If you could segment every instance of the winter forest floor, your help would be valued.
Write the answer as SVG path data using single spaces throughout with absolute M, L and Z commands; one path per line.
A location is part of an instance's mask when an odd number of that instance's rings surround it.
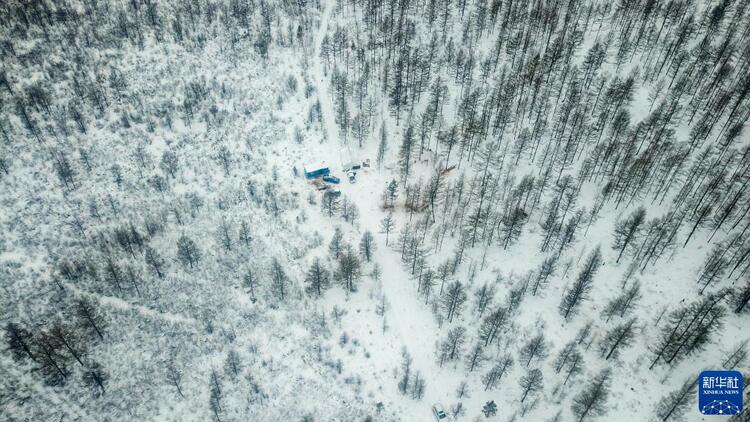
M 0 412 L 2 420 L 431 421 L 437 402 L 457 421 L 700 421 L 694 383 L 702 369 L 748 369 L 750 248 L 750 138 L 744 126 L 750 111 L 750 8 L 718 1 L 623 2 L 608 6 L 595 1 L 532 2 L 414 0 L 293 2 L 183 1 L 165 4 L 142 0 L 127 3 L 37 0 L 0 5 L 0 303 L 4 353 L 0 355 Z M 341 180 L 339 197 L 317 191 L 302 174 L 304 165 L 322 159 Z M 342 164 L 370 160 L 350 184 Z

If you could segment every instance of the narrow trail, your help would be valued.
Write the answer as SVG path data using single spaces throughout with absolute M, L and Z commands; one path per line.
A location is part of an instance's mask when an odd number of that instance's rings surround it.
M 321 111 L 323 122 L 323 128 L 327 140 L 336 142 L 337 138 L 337 127 L 334 114 L 332 101 L 328 91 L 328 85 L 321 57 L 321 51 L 322 43 L 328 29 L 328 24 L 335 5 L 335 0 L 327 0 L 321 18 L 319 30 L 315 38 L 315 43 L 311 69 L 310 70 L 312 78 L 317 88 L 319 98 L 321 105 Z
M 413 359 L 413 369 L 420 371 L 430 385 L 426 392 L 422 404 L 416 406 L 410 405 L 400 408 L 408 414 L 400 415 L 411 420 L 422 420 L 431 416 L 429 403 L 440 401 L 446 402 L 457 384 L 454 371 L 450 367 L 438 368 L 435 358 L 435 342 L 446 327 L 439 328 L 432 313 L 422 297 L 417 295 L 415 283 L 400 262 L 397 252 L 386 246 L 383 238 L 376 236 L 378 248 L 375 254 L 383 269 L 382 287 L 389 304 L 386 316 L 390 329 L 385 333 L 387 343 L 398 348 L 405 347 Z M 310 68 L 310 74 L 318 91 L 321 107 L 324 134 L 330 145 L 337 149 L 340 155 L 342 150 L 348 151 L 349 155 L 346 160 L 352 159 L 352 154 L 347 145 L 342 145 L 338 138 L 338 127 L 336 123 L 332 99 L 320 54 L 323 40 L 326 34 L 335 5 L 334 0 L 327 0 L 321 17 L 320 26 L 315 38 L 314 54 Z M 362 216 L 362 226 L 376 232 L 378 223 L 383 214 L 378 205 L 378 196 L 367 192 L 380 189 L 377 186 L 385 182 L 379 175 L 372 173 L 357 183 L 357 188 L 347 192 L 364 212 Z M 396 385 L 383 384 L 383 388 L 392 389 L 387 395 L 396 401 L 400 401 L 402 397 L 396 391 Z M 393 369 L 387 359 L 378 364 L 370 361 L 375 366 L 387 365 L 381 369 L 389 373 Z M 401 361 L 399 356 L 394 359 Z
M 459 319 L 450 324 L 446 321 L 440 328 L 429 306 L 425 304 L 424 297 L 418 294 L 416 283 L 401 262 L 397 252 L 386 245 L 382 236 L 375 236 L 378 248 L 376 255 L 383 268 L 382 288 L 390 306 L 386 313 L 391 329 L 391 333 L 407 350 L 413 359 L 414 370 L 420 371 L 427 381 L 428 385 L 422 405 L 410 407 L 406 410 L 416 413 L 410 416 L 420 418 L 430 414 L 430 404 L 439 402 L 447 406 L 453 398 L 453 392 L 465 375 L 460 371 L 455 371 L 454 366 L 462 367 L 464 359 L 447 363 L 442 368 L 438 366 L 435 353 L 435 344 L 442 339 L 448 329 L 462 325 Z M 432 291 L 432 297 L 438 294 L 439 285 Z
M 128 302 L 118 297 L 95 293 L 81 289 L 71 283 L 64 282 L 63 285 L 66 289 L 70 289 L 74 293 L 76 297 L 82 297 L 93 296 L 102 304 L 124 311 L 132 310 L 144 316 L 177 324 L 184 324 L 197 326 L 201 324 L 193 317 L 175 313 L 159 311 L 140 304 L 136 304 Z

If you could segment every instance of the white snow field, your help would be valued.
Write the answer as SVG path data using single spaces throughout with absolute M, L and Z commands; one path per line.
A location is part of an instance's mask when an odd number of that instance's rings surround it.
M 435 421 L 434 403 L 456 421 L 748 421 L 749 408 L 722 402 L 721 408 L 741 410 L 736 416 L 702 416 L 698 402 L 698 374 L 704 370 L 750 370 L 750 134 L 750 8 L 745 2 L 714 0 L 542 0 L 531 2 L 492 0 L 340 0 L 336 1 L 226 0 L 9 0 L 0 5 L 0 318 L 0 419 L 10 421 Z M 324 163 L 339 182 L 304 177 L 313 163 Z

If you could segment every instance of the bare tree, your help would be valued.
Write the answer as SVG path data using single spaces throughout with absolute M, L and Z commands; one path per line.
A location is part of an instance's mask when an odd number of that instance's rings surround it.
M 343 233 L 339 227 L 334 228 L 334 234 L 328 248 L 331 254 L 335 259 L 339 259 L 341 253 L 344 247 Z
M 749 354 L 748 349 L 748 343 L 750 343 L 750 339 L 745 339 L 739 343 L 734 346 L 728 353 L 727 357 L 722 363 L 722 367 L 727 368 L 737 368 L 743 366 L 746 362 Z
M 525 375 L 521 377 L 520 381 L 520 385 L 522 389 L 521 403 L 523 403 L 526 399 L 529 394 L 537 391 L 542 389 L 543 385 L 543 378 L 541 370 L 537 368 L 529 370 Z
M 593 279 L 598 270 L 601 265 L 601 254 L 598 246 L 589 256 L 586 261 L 583 268 L 572 285 L 568 290 L 561 302 L 559 308 L 561 314 L 566 320 L 571 316 L 576 314 L 580 306 L 581 302 L 587 299 L 588 295 L 592 288 Z
M 540 361 L 546 358 L 548 354 L 548 344 L 544 338 L 542 333 L 539 333 L 524 344 L 520 351 L 520 361 L 527 367 L 529 367 L 532 361 L 536 360 Z
M 388 245 L 389 235 L 393 229 L 394 229 L 395 225 L 392 212 L 390 212 L 380 221 L 380 233 L 386 234 L 386 246 Z
M 502 356 L 490 370 L 482 377 L 482 381 L 485 386 L 485 391 L 493 389 L 502 378 L 512 367 L 514 363 L 513 358 L 508 354 Z
M 144 253 L 144 259 L 149 268 L 156 274 L 158 278 L 164 278 L 165 274 L 164 272 L 166 263 L 165 261 L 155 249 L 150 246 L 146 246 Z
M 212 412 L 217 422 L 221 422 L 222 406 L 222 402 L 223 398 L 222 391 L 219 378 L 216 371 L 212 371 L 211 376 L 209 382 L 209 390 L 210 394 L 209 399 L 209 404 Z
M 484 345 L 486 346 L 493 342 L 509 323 L 510 319 L 510 311 L 505 307 L 500 306 L 485 318 L 480 327 L 479 332 L 480 339 L 484 341 Z
M 64 324 L 60 321 L 55 321 L 50 328 L 48 332 L 49 339 L 61 346 L 83 367 L 87 366 L 82 361 L 86 353 L 86 351 L 77 334 L 72 328 Z
M 105 384 L 108 378 L 108 376 L 101 366 L 95 362 L 83 371 L 82 379 L 84 383 L 95 391 L 95 396 L 104 395 L 105 393 Z
M 364 232 L 360 241 L 360 254 L 364 257 L 367 262 L 371 262 L 370 261 L 375 250 L 376 249 L 373 236 L 371 232 L 368 230 Z
M 465 327 L 459 326 L 460 327 L 455 327 L 448 331 L 448 333 L 444 341 L 439 344 L 438 349 L 438 361 L 441 367 L 446 361 L 451 361 L 459 358 L 463 350 L 466 339 L 466 331 Z
M 82 298 L 76 301 L 76 313 L 82 324 L 89 329 L 99 337 L 99 339 L 103 339 L 103 330 L 106 326 L 103 315 L 94 303 L 85 298 Z
M 321 203 L 321 207 L 323 214 L 330 218 L 337 214 L 341 208 L 341 202 L 336 194 L 330 192 L 326 192 L 323 196 Z
M 480 370 L 487 358 L 484 351 L 484 347 L 482 343 L 476 343 L 469 352 L 466 357 L 466 365 L 469 372 L 473 372 L 476 368 Z
M 271 276 L 273 289 L 277 296 L 278 296 L 279 300 L 284 301 L 287 291 L 288 278 L 285 272 L 278 259 L 274 257 L 272 261 Z
M 645 220 L 646 214 L 645 208 L 639 207 L 625 219 L 618 222 L 615 228 L 615 241 L 613 245 L 613 249 L 619 250 L 618 257 L 616 261 L 618 264 L 626 249 L 635 242 L 641 227 Z
M 201 259 L 202 255 L 196 243 L 191 239 L 184 235 L 182 235 L 177 241 L 177 258 L 182 264 L 192 269 Z
M 600 416 L 606 413 L 606 405 L 609 394 L 609 386 L 611 377 L 611 373 L 609 369 L 604 369 L 592 379 L 591 383 L 587 386 L 577 395 L 573 399 L 573 403 L 571 407 L 573 413 L 579 422 L 584 421 L 587 417 L 596 416 Z
M 495 292 L 495 285 L 485 283 L 478 289 L 474 292 L 476 307 L 480 318 L 494 298 Z
M 305 280 L 308 285 L 307 289 L 308 293 L 315 293 L 319 298 L 322 294 L 322 291 L 328 287 L 330 280 L 329 272 L 323 265 L 320 259 L 316 257 L 308 270 L 307 275 Z
M 337 279 L 344 284 L 346 290 L 353 293 L 356 289 L 356 283 L 359 279 L 361 275 L 361 264 L 357 255 L 351 246 L 347 244 L 343 249 L 345 250 L 340 255 L 338 261 L 338 266 L 335 274 Z
M 182 391 L 181 385 L 182 375 L 181 371 L 178 370 L 173 361 L 169 361 L 167 365 L 166 372 L 166 377 L 170 384 L 174 386 L 177 391 L 178 395 L 183 398 L 185 397 Z
M 636 281 L 627 289 L 620 294 L 609 301 L 605 306 L 602 313 L 606 318 L 605 322 L 609 322 L 613 316 L 625 317 L 626 316 L 633 311 L 633 308 L 641 297 L 640 290 L 640 282 Z
M 736 291 L 733 299 L 734 313 L 741 313 L 745 309 L 747 305 L 750 300 L 750 281 L 741 288 Z
M 446 317 L 450 323 L 455 316 L 460 314 L 467 299 L 467 297 L 464 286 L 458 281 L 450 284 L 445 295 L 441 296 L 441 304 Z
M 407 350 L 404 348 L 402 351 L 402 361 L 401 365 L 402 375 L 398 383 L 398 387 L 400 392 L 405 395 L 409 389 L 411 382 L 411 368 L 413 360 Z
M 259 282 L 252 269 L 248 269 L 243 278 L 243 286 L 250 290 L 251 299 L 254 303 L 256 300 L 256 295 L 255 291 L 259 283 Z
M 554 275 L 556 267 L 558 257 L 559 256 L 555 255 L 546 257 L 543 262 L 539 269 L 536 273 L 536 277 L 534 279 L 532 283 L 531 290 L 533 296 L 534 296 L 547 285 L 550 276 Z
M 672 392 L 662 399 L 658 401 L 656 412 L 657 416 L 662 422 L 666 422 L 670 420 L 680 420 L 690 403 L 694 399 L 698 377 L 691 377 L 682 384 L 679 389 Z
M 600 348 L 601 354 L 607 361 L 611 358 L 617 358 L 622 348 L 629 346 L 635 337 L 636 323 L 636 318 L 632 318 L 629 320 L 616 326 L 607 333 L 600 343 Z
M 225 371 L 229 377 L 233 380 L 237 380 L 239 376 L 242 371 L 242 367 L 240 357 L 236 350 L 231 349 L 228 353 L 225 362 Z
M 61 345 L 55 342 L 54 338 L 43 332 L 34 338 L 34 355 L 36 356 L 40 371 L 45 377 L 47 383 L 51 385 L 62 385 L 66 383 L 68 378 L 69 372 L 67 368 L 67 359 L 61 352 Z
M 8 347 L 15 360 L 19 361 L 28 358 L 34 361 L 35 359 L 34 355 L 31 350 L 31 346 L 32 336 L 30 332 L 19 324 L 10 322 L 6 324 L 5 331 L 5 336 Z
M 175 153 L 169 150 L 168 150 L 163 153 L 161 158 L 160 165 L 161 169 L 172 178 L 176 178 L 176 173 L 178 170 L 178 159 Z

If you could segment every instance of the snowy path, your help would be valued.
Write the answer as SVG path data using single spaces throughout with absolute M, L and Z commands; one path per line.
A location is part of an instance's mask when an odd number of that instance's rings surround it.
M 359 229 L 351 232 L 348 237 L 355 243 L 363 230 L 369 230 L 375 234 L 376 250 L 373 259 L 382 267 L 381 287 L 388 303 L 385 315 L 388 328 L 383 334 L 380 327 L 381 319 L 374 312 L 348 320 L 344 325 L 344 330 L 359 338 L 375 359 L 357 359 L 347 354 L 345 361 L 355 373 L 367 377 L 368 387 L 379 397 L 384 396 L 387 410 L 395 411 L 400 420 L 422 421 L 431 420 L 430 405 L 438 401 L 446 407 L 456 403 L 455 391 L 459 383 L 466 377 L 463 371 L 463 359 L 457 363 L 459 369 L 454 369 L 455 363 L 448 363 L 441 368 L 437 364 L 435 352 L 437 341 L 443 338 L 448 329 L 461 325 L 459 320 L 439 327 L 429 305 L 425 304 L 424 297 L 418 294 L 416 282 L 402 264 L 398 251 L 393 249 L 396 236 L 392 233 L 388 247 L 385 243 L 385 235 L 378 233 L 379 222 L 385 214 L 380 208 L 379 195 L 381 187 L 386 183 L 386 176 L 373 169 L 359 171 L 357 184 L 341 183 L 340 188 L 344 194 L 359 206 L 361 214 Z M 404 346 L 413 359 L 412 373 L 419 371 L 426 380 L 427 385 L 424 397 L 420 402 L 400 394 L 392 371 L 401 365 L 401 351 Z M 334 293 L 330 305 L 334 303 L 347 309 L 352 313 L 359 313 L 360 309 L 372 309 L 375 301 L 365 295 L 372 282 L 368 277 L 363 277 L 360 290 L 347 301 L 340 295 Z M 401 227 L 407 217 L 399 213 L 397 226 Z M 478 391 L 474 396 L 477 402 L 487 395 Z M 365 269 L 365 275 L 371 270 L 369 264 Z M 321 224 L 329 224 L 322 216 Z M 433 293 L 437 294 L 438 285 Z
M 372 338 L 373 346 L 381 348 L 380 352 L 387 355 L 386 359 L 372 359 L 367 364 L 374 374 L 385 374 L 384 379 L 370 381 L 371 387 L 377 388 L 379 383 L 385 390 L 386 395 L 396 403 L 401 402 L 399 413 L 407 420 L 420 420 L 431 417 L 429 404 L 439 401 L 447 405 L 459 381 L 451 368 L 438 368 L 435 359 L 435 342 L 441 333 L 429 308 L 417 294 L 415 283 L 403 268 L 397 253 L 385 245 L 384 237 L 377 235 L 376 239 L 378 246 L 375 259 L 383 268 L 382 287 L 389 304 L 386 317 L 389 328 L 385 335 L 378 333 L 372 334 L 380 338 Z M 335 1 L 327 1 L 321 18 L 319 31 L 315 39 L 314 55 L 310 71 L 319 94 L 324 131 L 329 144 L 329 154 L 344 148 L 339 141 L 332 99 L 320 54 L 322 45 L 335 5 Z M 362 228 L 377 232 L 379 219 L 384 215 L 378 205 L 378 189 L 385 181 L 377 171 L 361 176 L 356 186 L 342 186 L 343 191 L 362 207 Z M 423 401 L 415 405 L 411 400 L 400 395 L 397 391 L 396 384 L 388 375 L 395 365 L 401 364 L 401 347 L 405 347 L 413 359 L 413 368 L 427 378 L 428 385 Z
M 452 371 L 448 368 L 438 369 L 435 357 L 435 343 L 441 333 L 429 308 L 421 297 L 417 296 L 416 283 L 404 269 L 396 252 L 385 246 L 385 242 L 379 238 L 378 243 L 379 248 L 378 259 L 383 268 L 382 286 L 390 306 L 386 314 L 391 328 L 401 345 L 405 346 L 414 360 L 414 368 L 420 371 L 427 378 L 428 386 L 426 394 L 427 403 L 431 403 L 440 399 L 447 399 L 444 393 L 452 388 L 437 380 L 449 376 Z
M 445 368 L 440 372 L 435 363 L 434 352 L 435 334 L 439 332 L 434 319 L 429 309 L 417 295 L 415 285 L 403 268 L 396 252 L 385 246 L 385 241 L 380 236 L 376 236 L 378 244 L 377 259 L 383 269 L 382 287 L 389 303 L 386 316 L 389 329 L 384 336 L 379 333 L 373 335 L 381 338 L 372 340 L 385 350 L 380 350 L 389 355 L 388 359 L 372 360 L 368 362 L 373 373 L 389 374 L 394 364 L 400 363 L 400 349 L 405 346 L 414 360 L 414 368 L 428 378 L 428 388 L 426 394 L 426 403 L 415 406 L 404 406 L 400 411 L 415 412 L 410 420 L 418 420 L 431 417 L 428 404 L 439 399 L 448 399 L 444 393 L 456 388 L 437 381 L 437 377 L 443 378 L 452 371 Z M 328 84 L 320 54 L 322 42 L 327 32 L 329 22 L 335 6 L 335 1 L 327 1 L 320 22 L 320 27 L 315 39 L 315 45 L 310 72 L 319 94 L 324 133 L 332 150 L 341 148 Z M 361 206 L 363 213 L 362 227 L 375 232 L 382 212 L 378 207 L 377 195 L 369 193 L 377 190 L 376 186 L 383 182 L 373 171 L 366 179 L 359 182 L 357 188 L 347 192 Z M 384 378 L 381 385 L 387 390 L 386 395 L 396 401 L 400 401 L 395 382 Z M 378 383 L 372 379 L 371 384 Z
M 321 111 L 326 139 L 333 141 L 337 139 L 337 127 L 335 120 L 333 109 L 332 99 L 328 92 L 328 85 L 325 72 L 321 58 L 321 48 L 323 40 L 327 32 L 329 20 L 335 6 L 335 0 L 327 0 L 325 6 L 321 17 L 319 30 L 316 36 L 314 51 L 312 59 L 311 74 L 313 80 L 317 87 L 319 98 L 321 105 Z
M 101 304 L 105 304 L 113 308 L 119 309 L 123 311 L 133 311 L 150 318 L 166 321 L 175 324 L 185 324 L 198 326 L 201 324 L 195 318 L 167 311 L 160 311 L 138 304 L 131 303 L 119 298 L 112 296 L 96 293 L 81 289 L 77 286 L 71 283 L 63 282 L 63 286 L 75 293 L 75 296 L 80 297 L 94 296 Z
M 370 372 L 374 378 L 366 382 L 375 391 L 379 390 L 398 407 L 389 409 L 405 420 L 431 420 L 431 404 L 437 402 L 447 406 L 455 401 L 454 391 L 464 375 L 450 364 L 442 368 L 438 367 L 435 356 L 435 344 L 448 328 L 458 326 L 458 322 L 439 328 L 429 306 L 425 305 L 423 298 L 417 294 L 415 282 L 403 267 L 397 252 L 386 246 L 383 235 L 376 235 L 377 249 L 375 256 L 382 268 L 382 288 L 388 302 L 386 317 L 388 329 L 385 333 L 375 332 L 378 322 L 373 320 L 357 322 L 367 324 L 359 327 L 364 332 L 371 330 L 366 342 L 380 358 L 356 362 L 349 357 L 347 361 L 355 367 L 359 367 L 361 376 Z M 322 42 L 327 32 L 335 2 L 329 0 L 325 4 L 315 42 L 310 74 L 319 94 L 324 134 L 328 141 L 323 156 L 331 157 L 343 149 L 349 147 L 340 143 L 328 82 L 320 55 Z M 385 215 L 379 207 L 379 189 L 386 181 L 382 174 L 373 170 L 361 174 L 356 185 L 341 184 L 341 188 L 361 209 L 361 228 L 377 233 L 380 219 Z M 415 401 L 398 393 L 396 380 L 392 378 L 392 370 L 401 363 L 401 350 L 404 346 L 413 359 L 412 372 L 419 371 L 427 381 L 425 396 L 422 401 Z M 355 303 L 349 303 L 350 308 L 356 307 Z M 360 300 L 367 301 L 363 296 Z

